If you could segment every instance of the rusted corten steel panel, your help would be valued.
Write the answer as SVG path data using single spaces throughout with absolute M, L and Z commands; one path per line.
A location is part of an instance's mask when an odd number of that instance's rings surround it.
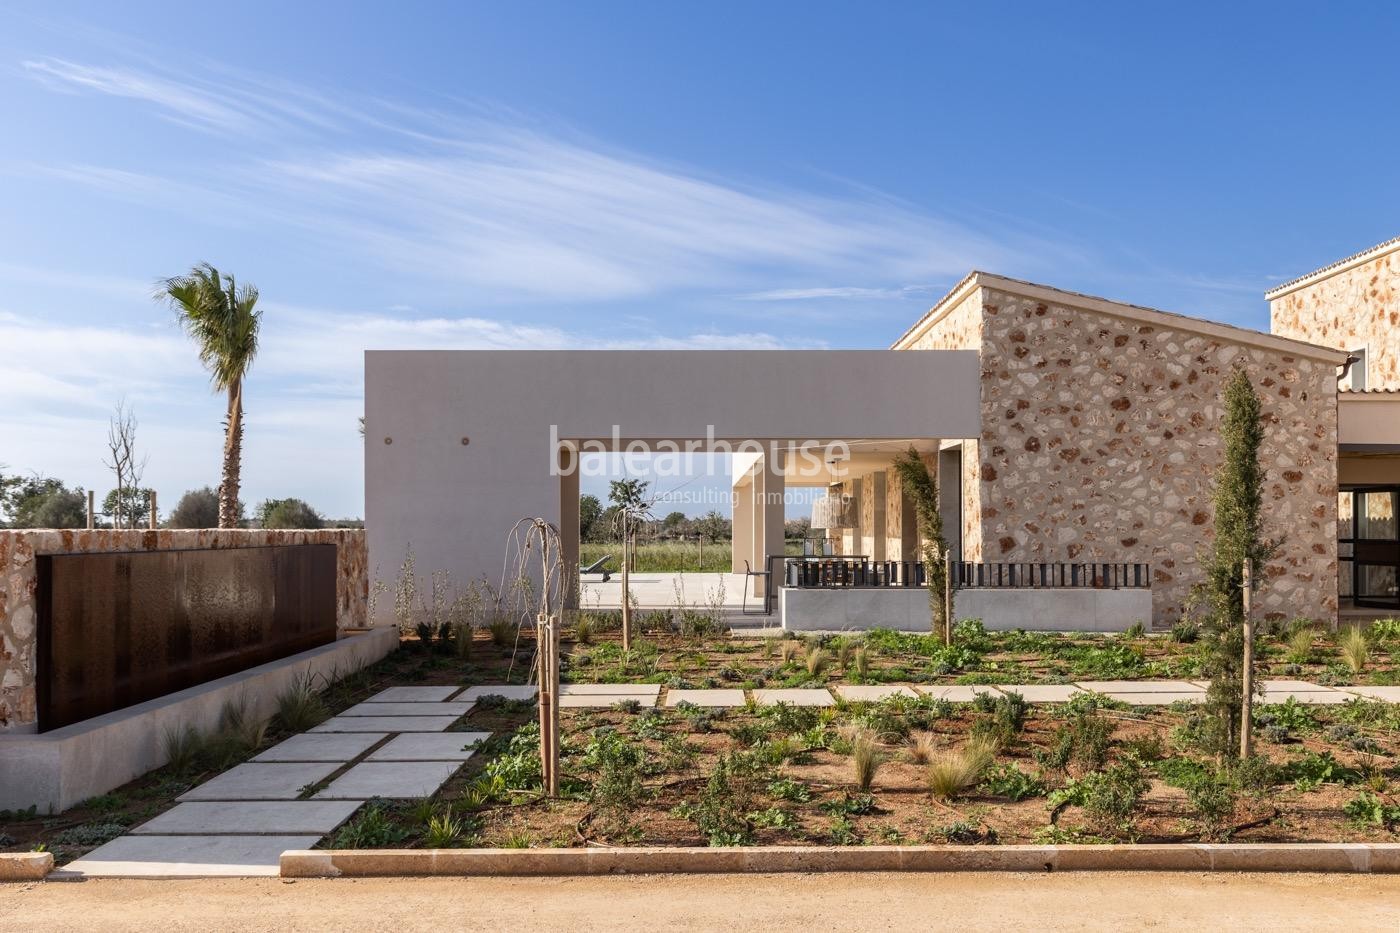
M 316 544 L 224 549 L 51 555 L 38 557 L 38 710 L 40 731 L 49 731 L 332 642 L 336 637 L 336 545 Z

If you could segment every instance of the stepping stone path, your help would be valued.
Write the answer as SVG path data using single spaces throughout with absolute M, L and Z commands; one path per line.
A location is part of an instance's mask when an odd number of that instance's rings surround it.
M 55 877 L 201 877 L 277 875 L 282 851 L 311 848 L 341 825 L 371 798 L 399 799 L 428 797 L 446 783 L 473 753 L 467 749 L 489 738 L 489 733 L 445 731 L 474 706 L 473 697 L 452 698 L 462 692 L 459 687 L 393 687 L 307 732 L 290 738 L 179 796 L 176 806 L 64 867 Z M 301 799 L 314 788 L 311 799 Z
M 448 702 L 432 703 L 427 710 L 422 702 L 364 702 L 351 707 L 341 713 L 339 717 L 419 717 L 429 714 L 433 716 L 451 716 L 455 718 L 464 715 L 473 708 L 475 702 Z
M 265 763 L 250 762 L 238 765 L 177 797 L 178 801 L 197 800 L 296 800 L 304 788 L 322 781 L 339 769 L 340 763 Z
M 979 694 L 987 694 L 996 697 L 1001 695 L 996 688 L 982 685 L 948 685 L 946 686 L 920 686 L 916 688 L 922 695 L 954 702 L 973 702 Z
M 444 732 L 460 717 L 423 715 L 415 716 L 342 716 L 333 718 L 313 728 L 311 733 L 362 732 Z
M 900 685 L 839 685 L 834 688 L 840 698 L 849 702 L 878 702 L 897 696 L 908 698 L 917 698 L 917 694 L 912 687 Z
M 413 733 L 399 735 L 375 750 L 366 760 L 370 762 L 387 761 L 465 761 L 473 754 L 472 747 L 488 739 L 491 733 L 477 732 L 450 732 L 437 734 Z
M 387 737 L 387 733 L 302 733 L 291 737 L 254 757 L 252 762 L 330 762 L 345 763 L 357 757 L 379 743 Z
M 297 801 L 264 801 L 190 802 L 182 803 L 131 831 L 135 835 L 174 835 L 296 833 L 328 834 L 349 818 L 360 805 L 354 801 Z
M 674 707 L 682 703 L 686 703 L 703 707 L 741 707 L 746 705 L 745 691 L 741 689 L 678 689 L 667 691 L 665 706 Z
M 632 701 L 647 707 L 654 707 L 661 690 L 660 685 L 594 684 L 567 684 L 560 687 L 559 704 L 561 708 L 609 708 L 619 703 Z
M 835 706 L 835 701 L 830 693 L 824 689 L 795 689 L 756 689 L 752 691 L 755 703 L 759 705 L 775 705 L 780 703 L 796 706 Z
M 537 687 L 533 685 L 479 685 L 468 688 L 455 698 L 461 700 L 477 700 L 484 696 L 494 696 L 509 700 L 533 700 L 537 694 Z
M 461 761 L 411 762 L 385 761 L 367 761 L 352 767 L 328 786 L 314 795 L 312 800 L 366 800 L 372 798 L 399 799 L 428 797 L 435 793 L 461 766 Z
M 1377 700 L 1400 703 L 1400 686 L 1354 686 L 1339 688 L 1346 692 L 1368 700 Z
M 1262 683 L 1264 703 L 1282 703 L 1292 699 L 1304 704 L 1320 704 L 1327 705 L 1343 703 L 1355 698 L 1349 693 L 1304 681 L 1292 680 L 1266 680 Z

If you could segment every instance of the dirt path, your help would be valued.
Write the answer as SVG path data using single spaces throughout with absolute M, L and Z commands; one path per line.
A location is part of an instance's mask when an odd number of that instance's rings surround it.
M 260 930 L 554 929 L 571 931 L 754 929 L 763 931 L 956 929 L 960 931 L 1021 929 L 1122 931 L 1153 927 L 1188 929 L 1270 930 L 1345 928 L 1351 931 L 1400 929 L 1400 876 L 1095 873 L 1045 875 L 1001 874 L 869 874 L 567 878 L 439 879 L 127 881 L 0 885 L 0 929 L 137 931 Z

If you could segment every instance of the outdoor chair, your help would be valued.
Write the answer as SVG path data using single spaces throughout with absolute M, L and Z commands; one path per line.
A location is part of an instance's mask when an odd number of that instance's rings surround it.
M 747 610 L 747 598 L 749 591 L 750 579 L 756 577 L 764 579 L 765 587 L 765 593 L 761 610 L 758 614 L 767 614 L 771 587 L 771 571 L 766 569 L 757 571 L 753 570 L 749 561 L 745 559 L 745 578 L 743 596 L 741 604 L 741 614 L 745 615 L 750 614 Z
M 612 559 L 612 555 L 606 555 L 586 568 L 581 569 L 580 574 L 602 573 L 603 578 L 602 582 L 609 582 L 611 576 L 611 572 L 605 568 L 605 564 Z

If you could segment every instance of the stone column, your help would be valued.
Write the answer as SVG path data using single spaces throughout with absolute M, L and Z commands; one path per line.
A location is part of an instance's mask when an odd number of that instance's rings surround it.
M 751 559 L 754 517 L 753 482 L 749 478 L 741 485 L 734 486 L 732 490 L 733 498 L 731 540 L 731 572 L 736 573 L 743 573 L 745 569 L 745 559 Z
M 884 561 L 886 553 L 886 502 L 887 476 L 883 470 L 870 475 L 871 526 L 869 530 L 870 547 L 866 552 L 872 561 Z

